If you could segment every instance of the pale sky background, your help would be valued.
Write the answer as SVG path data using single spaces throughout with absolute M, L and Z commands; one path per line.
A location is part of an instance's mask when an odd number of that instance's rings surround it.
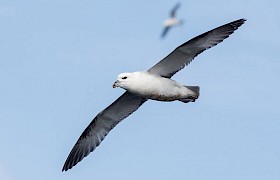
M 177 1 L 112 1 L 28 0 L 0 0 L 0 180 L 75 180 L 80 179 L 105 180 L 109 179 L 124 180 L 172 180 L 280 180 L 280 61 L 279 57 L 280 49 L 279 41 L 280 29 L 280 2 L 276 0 L 213 0 L 181 1 L 182 5 L 178 12 L 178 17 L 185 19 L 185 25 L 170 30 L 165 39 L 161 40 L 162 24 Z M 224 42 L 200 55 L 187 67 L 173 77 L 182 84 L 201 86 L 201 95 L 196 102 L 186 104 L 179 102 L 166 103 L 149 101 L 136 112 L 113 129 L 97 149 L 72 169 L 66 172 L 61 172 L 62 167 L 71 149 L 80 135 L 95 115 L 106 107 L 123 93 L 123 89 L 113 89 L 112 84 L 119 73 L 143 70 L 147 69 L 163 58 L 175 48 L 193 37 L 216 27 L 241 18 L 246 18 L 247 22 Z

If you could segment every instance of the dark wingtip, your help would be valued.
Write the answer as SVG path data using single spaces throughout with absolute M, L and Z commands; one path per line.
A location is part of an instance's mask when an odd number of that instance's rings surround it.
M 66 170 L 65 163 L 62 169 L 62 172 L 65 171 L 69 170 L 67 168 Z
M 230 23 L 238 26 L 238 27 L 245 23 L 246 20 L 247 22 L 247 19 L 243 18 L 232 22 Z
M 66 165 L 66 163 L 65 163 L 62 169 L 62 173 L 64 171 L 68 171 L 66 170 L 71 169 L 71 166 L 69 169 Z
M 247 19 L 246 18 L 242 18 L 236 21 L 241 21 L 245 22 Z
M 241 18 L 240 21 L 244 23 L 244 22 L 248 20 L 245 18 Z
M 82 158 L 75 161 L 71 160 L 73 161 L 70 161 L 70 158 L 68 157 L 62 169 L 62 173 L 64 171 L 66 171 L 70 169 L 76 165 L 79 161 L 81 161 Z M 69 157 L 70 155 L 71 155 L 70 153 Z
M 66 160 L 62 169 L 62 173 L 64 171 L 66 171 L 70 169 L 76 165 L 79 161 L 78 159 L 78 161 L 74 160 L 73 161 L 73 157 L 72 153 L 73 155 L 73 150 L 72 150 Z M 75 145 L 73 148 L 74 150 Z
M 69 158 L 69 156 L 63 166 L 62 171 L 63 172 L 64 171 L 68 171 L 66 170 L 73 168 L 70 166 L 69 168 L 69 161 L 68 163 Z
M 232 27 L 233 25 L 234 30 L 238 29 L 238 28 L 244 24 L 246 20 L 247 19 L 244 18 L 237 20 L 230 23 L 229 23 Z

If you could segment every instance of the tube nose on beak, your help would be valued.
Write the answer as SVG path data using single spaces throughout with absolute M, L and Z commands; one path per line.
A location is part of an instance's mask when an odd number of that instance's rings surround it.
M 114 82 L 115 83 L 111 86 L 114 88 L 118 87 L 117 83 L 118 85 L 118 81 Z

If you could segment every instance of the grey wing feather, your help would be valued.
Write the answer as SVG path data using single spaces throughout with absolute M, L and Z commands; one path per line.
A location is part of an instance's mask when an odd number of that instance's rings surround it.
M 83 159 L 85 157 L 97 147 L 109 132 L 112 129 L 121 121 L 128 116 L 138 109 L 146 100 L 146 99 L 136 96 L 128 92 L 126 92 L 109 106 L 98 114 L 92 121 L 84 131 L 81 135 L 71 151 L 63 167 L 62 171 L 70 169 Z
M 171 27 L 165 27 L 161 35 L 161 38 L 164 38 L 165 37 L 167 33 L 170 28 Z
M 180 7 L 180 3 L 178 2 L 171 11 L 170 13 L 170 17 L 175 17 L 176 16 L 176 12 L 179 7 Z
M 183 44 L 178 47 L 172 52 L 162 60 L 148 70 L 148 72 L 159 75 L 163 77 L 170 78 L 177 72 L 183 68 L 187 65 L 199 54 L 203 52 L 203 51 L 212 47 L 223 41 L 225 39 L 242 25 L 246 20 L 244 19 L 240 19 L 235 21 L 234 21 L 224 25 L 216 28 L 200 35 L 190 40 Z

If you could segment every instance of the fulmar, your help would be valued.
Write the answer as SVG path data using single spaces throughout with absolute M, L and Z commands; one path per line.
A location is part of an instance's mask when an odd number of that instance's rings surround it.
M 148 70 L 143 72 L 121 73 L 117 78 L 116 82 L 114 82 L 113 87 L 119 87 L 126 90 L 119 98 L 97 115 L 83 132 L 72 149 L 63 167 L 62 171 L 66 171 L 74 166 L 79 162 L 97 147 L 109 132 L 113 128 L 120 122 L 135 111 L 146 101 L 150 99 L 160 101 L 173 101 L 177 100 L 186 103 L 195 101 L 199 95 L 199 86 L 188 86 L 182 85 L 170 78 L 176 73 L 190 63 L 197 55 L 221 42 L 228 37 L 246 21 L 245 19 L 239 19 L 204 33 L 186 42 L 179 46 L 172 52 L 163 59 Z
M 164 28 L 161 35 L 161 38 L 164 38 L 171 27 L 174 27 L 172 26 L 183 24 L 183 20 L 177 19 L 176 17 L 176 13 L 179 7 L 180 7 L 180 3 L 177 3 L 172 9 L 170 13 L 170 14 L 169 18 L 164 21 L 163 24 Z

